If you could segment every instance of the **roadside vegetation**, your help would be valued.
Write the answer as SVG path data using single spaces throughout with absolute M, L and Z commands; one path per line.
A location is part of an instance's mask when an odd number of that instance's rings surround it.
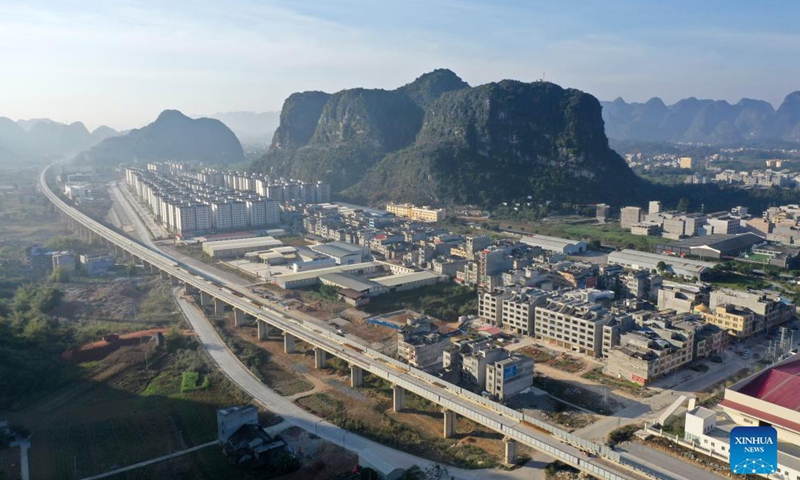
M 654 392 L 645 387 L 629 381 L 608 376 L 602 373 L 602 368 L 597 368 L 583 374 L 582 377 L 602 384 L 610 387 L 614 389 L 620 389 L 641 397 L 648 397 L 653 396 Z
M 342 402 L 325 393 L 317 393 L 300 399 L 296 402 L 313 413 L 322 417 L 338 426 L 386 445 L 416 455 L 461 468 L 489 468 L 497 466 L 497 460 L 482 449 L 468 444 L 462 444 L 453 439 L 447 439 L 425 435 L 411 426 L 396 420 L 386 413 L 379 413 L 382 419 L 379 426 L 369 425 L 361 419 L 351 415 Z M 413 395 L 408 394 L 407 401 Z
M 374 297 L 365 308 L 368 313 L 375 314 L 386 313 L 403 309 L 410 309 L 446 321 L 456 321 L 459 316 L 477 314 L 477 292 L 472 288 L 449 282 L 412 290 Z
M 631 424 L 615 429 L 608 433 L 607 438 L 607 445 L 611 446 L 615 446 L 633 439 L 635 433 L 642 428 L 642 424 Z

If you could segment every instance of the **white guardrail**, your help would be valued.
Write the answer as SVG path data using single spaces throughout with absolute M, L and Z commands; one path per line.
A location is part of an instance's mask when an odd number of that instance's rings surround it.
M 597 455 L 617 464 L 626 466 L 654 478 L 667 478 L 630 459 L 624 458 L 608 447 L 582 438 L 428 374 L 358 343 L 312 325 L 247 299 L 247 294 L 234 287 L 221 287 L 181 268 L 182 264 L 162 252 L 153 250 L 104 226 L 62 201 L 46 184 L 46 172 L 52 165 L 42 172 L 40 180 L 42 191 L 57 208 L 92 232 L 176 278 L 254 317 L 364 369 L 392 383 L 522 443 L 599 477 L 611 480 L 628 480 L 633 478 L 598 465 L 589 457 L 582 458 L 574 454 L 572 449 L 546 440 L 553 439 L 573 446 L 581 451 Z M 487 410 L 509 421 L 499 422 L 480 410 Z M 392 371 L 397 370 L 426 385 L 421 385 Z

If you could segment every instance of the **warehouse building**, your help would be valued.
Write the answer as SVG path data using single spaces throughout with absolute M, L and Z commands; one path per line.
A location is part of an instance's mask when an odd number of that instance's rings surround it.
M 334 260 L 336 265 L 349 265 L 364 262 L 365 253 L 363 248 L 356 245 L 336 241 L 323 244 L 309 246 L 310 249 Z
M 709 270 L 715 266 L 715 263 L 657 254 L 628 249 L 608 254 L 608 265 L 619 265 L 625 268 L 637 270 L 644 269 L 652 271 L 658 269 L 659 263 L 663 262 L 666 267 L 666 271 L 682 277 L 702 279 Z
M 575 255 L 585 253 L 588 249 L 587 243 L 581 241 L 577 241 L 561 238 L 534 234 L 522 237 L 520 241 L 528 245 L 541 248 L 546 251 L 570 255 Z
M 379 277 L 372 279 L 375 283 L 382 285 L 388 293 L 392 293 L 419 288 L 447 281 L 449 277 L 445 275 L 439 275 L 430 271 L 425 270 L 423 271 Z
M 739 234 L 719 234 L 695 237 L 672 243 L 656 245 L 656 253 L 668 255 L 683 256 L 690 256 L 714 259 L 735 258 L 744 253 L 749 251 L 754 247 L 765 243 L 765 238 L 750 232 Z
M 286 289 L 300 288 L 307 287 L 319 284 L 321 276 L 333 273 L 349 273 L 357 275 L 363 275 L 377 272 L 382 266 L 376 262 L 364 262 L 364 263 L 326 268 L 319 269 L 296 273 L 278 275 L 274 279 L 274 283 L 281 288 Z
M 259 237 L 241 239 L 217 241 L 205 242 L 203 245 L 203 252 L 215 259 L 241 257 L 248 253 L 263 250 L 267 250 L 273 247 L 282 246 L 282 242 L 269 236 Z

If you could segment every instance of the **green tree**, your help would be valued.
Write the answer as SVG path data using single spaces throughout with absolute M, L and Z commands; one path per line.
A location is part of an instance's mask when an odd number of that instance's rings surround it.
M 690 206 L 688 197 L 682 197 L 678 202 L 676 207 L 676 211 L 677 210 L 681 212 L 688 212 L 689 206 Z
M 51 281 L 58 283 L 65 283 L 69 282 L 70 276 L 69 272 L 67 270 L 60 267 L 56 267 L 50 277 Z
M 168 352 L 173 352 L 181 348 L 184 344 L 186 340 L 185 335 L 176 327 L 178 326 L 173 326 L 167 333 L 164 339 L 166 348 Z
M 663 261 L 659 261 L 657 264 L 657 271 L 660 273 L 665 271 L 667 267 L 665 262 Z

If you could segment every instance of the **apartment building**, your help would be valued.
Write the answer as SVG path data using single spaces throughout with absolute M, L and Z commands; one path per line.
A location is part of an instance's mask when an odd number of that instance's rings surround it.
M 482 389 L 486 389 L 486 373 L 488 366 L 494 362 L 509 357 L 508 351 L 495 345 L 493 339 L 486 339 L 482 340 L 464 340 L 455 344 L 443 354 L 443 365 L 445 369 L 460 369 L 460 380 L 470 385 L 474 385 Z
M 708 324 L 717 326 L 723 329 L 736 338 L 743 339 L 747 338 L 755 334 L 757 326 L 756 317 L 754 313 L 747 309 L 739 308 L 734 305 L 728 304 L 720 304 L 711 309 L 703 305 L 698 305 L 695 310 Z
M 220 230 L 230 230 L 232 227 L 232 204 L 224 200 L 216 200 L 211 203 L 213 224 L 215 229 Z
M 449 339 L 439 334 L 438 329 L 427 316 L 415 319 L 409 319 L 407 324 L 398 333 L 398 356 L 414 367 L 422 369 L 437 369 L 442 367 L 444 353 L 450 345 Z
M 689 237 L 697 235 L 699 228 L 706 223 L 706 217 L 701 214 L 694 213 L 690 214 L 674 215 L 664 218 L 662 225 L 663 232 L 662 237 L 678 240 L 685 237 Z
M 642 211 L 641 207 L 632 206 L 622 207 L 620 214 L 620 225 L 622 229 L 630 229 L 634 225 L 639 223 L 643 220 Z
M 793 301 L 770 292 L 760 291 L 744 291 L 722 288 L 711 292 L 709 300 L 709 309 L 713 312 L 717 313 L 717 307 L 721 305 L 729 305 L 740 310 L 748 310 L 754 314 L 754 325 L 752 329 L 743 328 L 742 333 L 746 336 L 753 334 L 759 334 L 773 327 L 784 324 L 794 318 L 795 310 L 795 305 Z
M 479 293 L 479 315 L 496 326 L 508 332 L 528 336 L 534 336 L 534 319 L 536 307 L 545 304 L 549 294 L 540 290 L 529 288 L 520 289 L 510 288 L 506 289 L 499 289 L 491 292 Z
M 389 203 L 386 207 L 386 211 L 399 217 L 408 218 L 412 220 L 424 222 L 438 222 L 444 220 L 445 216 L 445 209 L 436 209 L 426 206 L 418 207 L 412 204 L 401 204 Z
M 577 352 L 596 357 L 604 356 L 604 351 L 618 344 L 620 332 L 632 321 L 630 315 L 624 314 L 615 314 L 598 304 L 586 301 L 570 294 L 572 292 L 548 299 L 545 304 L 536 308 L 534 321 L 535 331 L 535 337 L 552 344 Z
M 696 306 L 703 304 L 708 302 L 709 292 L 709 288 L 703 285 L 687 284 L 663 280 L 657 294 L 657 305 L 659 310 L 673 310 L 678 313 L 685 313 L 692 312 Z
M 672 373 L 691 362 L 695 351 L 695 327 L 687 322 L 673 323 L 671 318 L 650 318 L 638 323 L 636 328 L 621 335 L 620 344 L 610 349 L 604 369 L 604 374 L 633 382 L 643 386 L 667 374 Z

